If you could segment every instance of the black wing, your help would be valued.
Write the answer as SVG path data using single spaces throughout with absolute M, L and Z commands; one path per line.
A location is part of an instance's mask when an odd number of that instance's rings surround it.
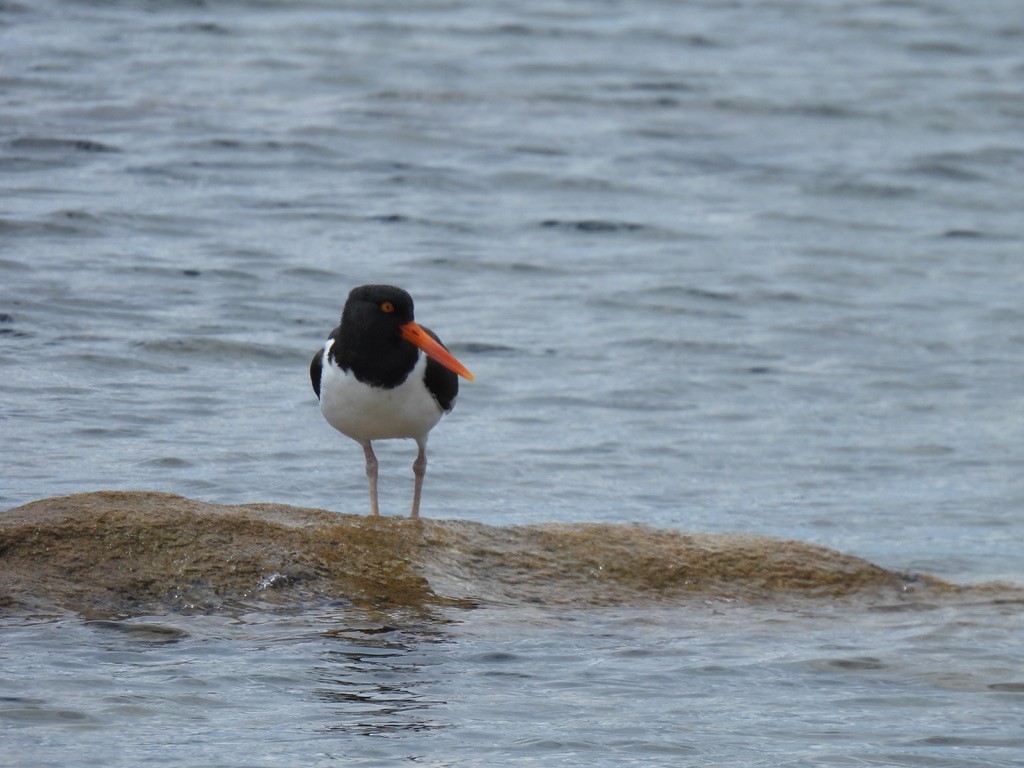
M 320 392 L 324 351 L 321 347 L 317 352 L 313 358 L 310 367 L 310 375 L 313 389 L 319 400 Z
M 459 387 L 457 375 L 428 356 L 424 378 L 424 382 L 427 388 L 445 412 L 450 412 L 454 406 Z M 428 328 L 423 326 L 423 330 L 444 347 L 438 336 Z

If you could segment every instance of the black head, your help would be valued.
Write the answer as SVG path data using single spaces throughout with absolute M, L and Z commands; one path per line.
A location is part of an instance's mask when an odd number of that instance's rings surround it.
M 364 327 L 375 326 L 382 328 L 394 328 L 396 335 L 400 336 L 399 327 L 414 319 L 414 307 L 412 297 L 404 290 L 396 286 L 384 285 L 364 285 L 351 290 L 343 309 L 341 319 L 343 325 L 348 322 Z
M 387 388 L 396 386 L 404 381 L 415 365 L 419 352 L 414 345 L 402 338 L 402 327 L 413 320 L 413 301 L 410 295 L 401 288 L 385 285 L 363 285 L 352 290 L 343 308 L 340 325 L 332 335 L 335 341 L 330 354 L 337 364 L 345 370 L 351 370 L 358 379 L 366 383 Z
M 470 380 L 474 377 L 443 345 L 429 329 L 420 326 L 413 320 L 413 300 L 404 289 L 386 285 L 367 285 L 352 289 L 343 309 L 340 326 L 330 335 L 334 342 L 329 355 L 343 370 L 351 370 L 361 382 L 392 389 L 402 383 L 413 369 L 421 351 L 429 357 L 428 370 L 437 367 L 445 369 L 445 376 L 461 375 Z

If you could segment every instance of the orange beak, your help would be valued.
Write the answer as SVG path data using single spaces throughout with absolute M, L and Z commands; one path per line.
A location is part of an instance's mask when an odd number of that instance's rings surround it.
M 401 326 L 402 337 L 413 344 L 430 357 L 448 369 L 470 381 L 474 380 L 474 375 L 436 340 L 413 320 Z

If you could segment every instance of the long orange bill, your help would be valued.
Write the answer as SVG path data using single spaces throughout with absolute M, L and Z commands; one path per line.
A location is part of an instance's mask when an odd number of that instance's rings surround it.
M 474 380 L 474 375 L 437 341 L 415 322 L 411 321 L 401 326 L 402 337 L 416 346 L 430 357 L 445 367 L 470 381 Z

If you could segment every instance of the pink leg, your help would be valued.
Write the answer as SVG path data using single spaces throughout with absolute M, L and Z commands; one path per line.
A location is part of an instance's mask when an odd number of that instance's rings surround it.
M 377 484 L 378 474 L 378 462 L 373 450 L 370 442 L 363 443 L 366 465 L 366 473 L 369 480 L 370 490 L 370 494 L 371 514 L 375 517 L 379 515 Z
M 418 454 L 416 459 L 413 464 L 414 480 L 414 494 L 410 518 L 419 518 L 419 509 L 421 497 L 423 481 L 426 469 L 427 461 L 426 457 L 425 444 L 418 442 Z

